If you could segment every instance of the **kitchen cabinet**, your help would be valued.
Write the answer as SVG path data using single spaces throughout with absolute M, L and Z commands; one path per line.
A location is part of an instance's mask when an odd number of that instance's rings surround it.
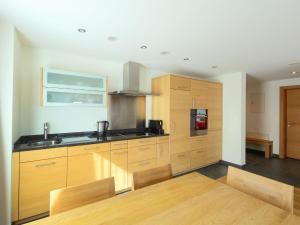
M 190 137 L 190 111 L 192 108 L 201 109 L 208 109 L 208 130 L 222 132 L 222 84 L 203 80 L 199 80 L 167 74 L 162 76 L 153 78 L 152 83 L 152 112 L 153 119 L 159 119 L 163 121 L 165 131 L 170 134 L 170 157 L 173 173 L 181 173 L 219 161 L 221 158 L 220 150 L 222 149 L 222 141 L 219 137 L 213 141 L 209 135 Z
M 208 83 L 207 81 L 197 80 L 192 79 L 191 82 L 191 89 L 192 107 L 194 109 L 207 109 L 208 99 Z
M 171 89 L 180 90 L 190 91 L 191 89 L 191 79 L 178 76 L 171 76 L 170 79 L 170 85 Z
M 143 160 L 156 158 L 157 156 L 156 144 L 152 144 L 154 145 L 145 145 L 141 146 L 131 147 L 128 149 L 128 163 L 138 162 Z
M 19 162 L 20 154 L 17 152 L 16 152 L 12 154 L 12 209 L 11 207 L 12 212 L 11 217 L 12 215 L 12 221 L 16 221 L 18 220 L 19 208 L 19 168 L 20 167 Z
M 46 159 L 34 161 L 24 162 L 20 163 L 19 206 L 19 219 L 21 219 L 47 212 L 49 209 L 50 191 L 57 189 L 66 187 L 67 167 L 67 157 L 56 158 Z
M 207 106 L 208 110 L 208 129 L 211 130 L 221 130 L 222 128 L 222 84 L 216 83 L 208 82 L 207 96 L 208 100 Z
M 115 179 L 115 185 L 116 191 L 120 191 L 128 188 L 128 149 L 119 149 L 115 150 L 111 150 L 111 177 L 112 175 Z
M 165 137 L 158 137 L 157 140 L 157 166 L 162 166 L 170 163 L 170 152 L 169 137 L 167 136 Z
M 73 156 L 68 157 L 68 165 L 67 186 L 80 185 L 86 183 L 105 178 L 110 177 L 111 173 L 110 174 L 111 167 L 110 163 L 111 159 L 110 151 L 96 152 Z

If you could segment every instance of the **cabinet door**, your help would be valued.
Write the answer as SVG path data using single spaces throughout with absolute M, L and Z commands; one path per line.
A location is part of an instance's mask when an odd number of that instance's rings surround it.
M 208 126 L 209 130 L 218 130 L 222 129 L 222 84 L 216 83 L 208 83 Z
M 28 217 L 49 211 L 50 191 L 57 189 L 66 187 L 67 165 L 67 157 L 63 157 L 61 158 L 49 159 L 30 162 L 20 163 L 20 179 L 19 202 L 19 219 L 23 219 Z
M 128 188 L 128 150 L 126 149 L 121 149 L 119 150 L 112 150 L 111 153 L 111 176 L 113 176 L 115 180 L 115 185 L 116 191 L 124 190 L 124 189 Z
M 171 76 L 171 82 L 170 80 L 171 84 L 171 89 L 180 90 L 184 90 L 188 91 L 191 90 L 191 79 L 177 76 Z
M 166 143 L 158 143 L 157 146 L 157 166 L 162 166 L 170 163 L 170 157 L 169 142 L 164 142 Z
M 207 158 L 208 156 L 207 161 L 208 163 L 212 163 L 217 162 L 222 159 L 222 131 L 209 131 L 208 133 L 208 137 Z
M 157 155 L 156 144 L 152 144 L 154 145 L 147 145 L 134 147 L 130 147 L 128 150 L 128 163 L 138 162 L 144 160 L 156 158 Z
M 171 90 L 170 102 L 171 106 L 171 114 L 172 112 L 172 111 L 183 110 L 190 110 L 192 105 L 191 104 L 191 100 L 190 102 L 191 95 L 190 91 L 175 90 Z
M 91 182 L 97 180 L 105 178 L 110 177 L 110 151 L 106 151 L 104 152 L 96 152 L 87 154 L 68 157 L 68 167 L 67 186 L 71 186 L 78 185 Z
M 190 167 L 190 152 L 186 152 L 182 153 L 176 153 L 171 155 L 171 160 L 172 170 L 173 174 L 181 173 L 187 171 Z
M 207 107 L 207 92 L 208 86 L 206 81 L 194 80 L 192 80 L 191 83 L 191 90 L 192 104 L 192 108 L 197 109 L 206 109 Z
M 12 221 L 17 221 L 18 219 L 18 213 L 19 201 L 19 164 L 19 153 L 13 153 L 12 156 L 12 210 Z
M 171 122 L 170 139 L 171 141 L 178 140 L 186 139 L 190 137 L 190 112 L 187 110 L 178 110 L 176 111 L 172 111 L 171 114 Z

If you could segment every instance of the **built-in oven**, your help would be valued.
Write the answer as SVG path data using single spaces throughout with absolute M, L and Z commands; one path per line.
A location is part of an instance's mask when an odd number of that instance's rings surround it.
M 207 134 L 208 124 L 208 110 L 206 109 L 191 109 L 190 116 L 190 136 L 206 135 Z

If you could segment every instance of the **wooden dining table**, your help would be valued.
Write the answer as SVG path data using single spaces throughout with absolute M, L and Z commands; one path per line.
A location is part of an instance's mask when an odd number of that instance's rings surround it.
M 229 186 L 195 172 L 183 176 L 177 177 L 167 181 L 120 195 L 49 217 L 29 223 L 29 225 L 80 225 L 84 224 L 89 225 L 195 225 L 243 225 L 300 225 L 300 218 L 288 212 L 268 203 L 234 189 Z

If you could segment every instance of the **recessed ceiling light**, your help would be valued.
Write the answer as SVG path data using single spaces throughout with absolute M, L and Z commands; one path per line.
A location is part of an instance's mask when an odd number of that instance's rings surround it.
M 166 55 L 170 53 L 167 51 L 163 51 L 159 53 L 162 55 Z
M 143 45 L 139 48 L 143 49 L 147 49 L 147 46 L 145 45 Z
M 117 41 L 119 39 L 117 37 L 113 36 L 109 36 L 106 38 L 110 41 Z
M 218 67 L 215 65 L 210 68 L 214 69 L 217 69 Z
M 182 60 L 186 61 L 190 60 L 190 58 L 185 58 Z
M 82 33 L 86 33 L 86 29 L 82 28 L 80 28 L 79 27 L 78 32 Z
M 292 74 L 295 75 L 298 73 L 295 71 L 293 71 Z

